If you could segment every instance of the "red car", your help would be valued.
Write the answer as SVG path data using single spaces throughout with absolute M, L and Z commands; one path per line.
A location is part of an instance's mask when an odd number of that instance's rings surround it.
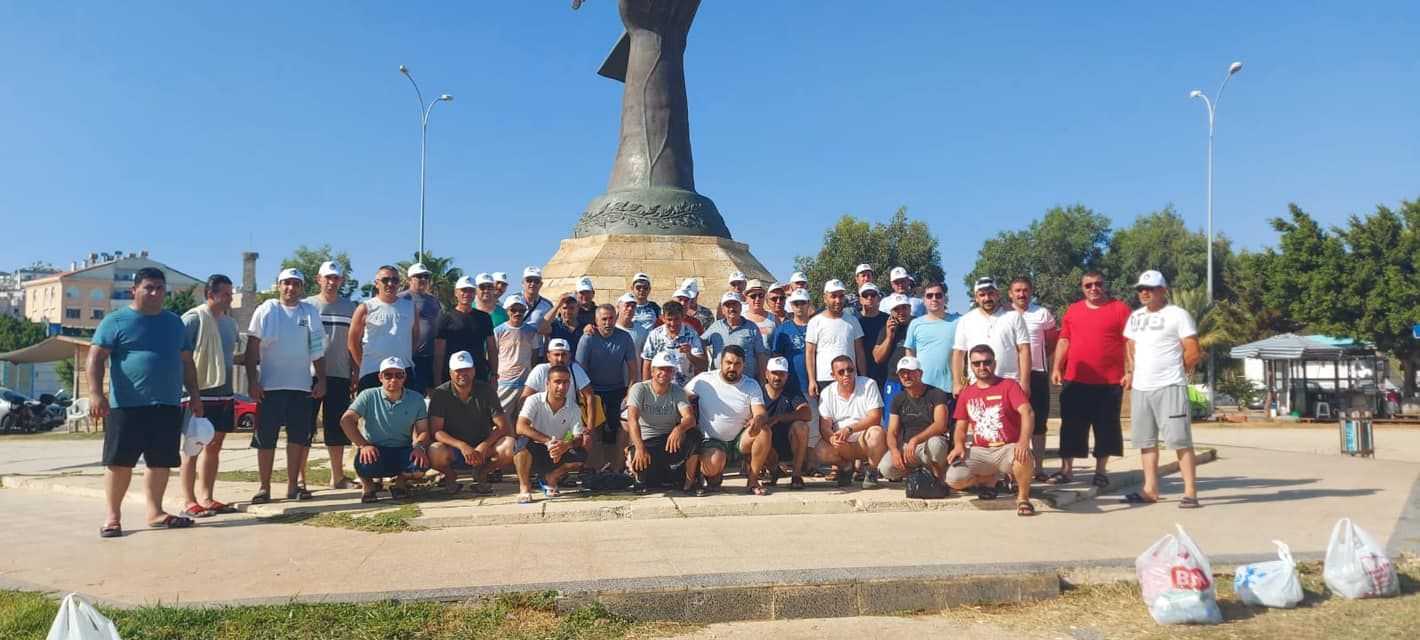
M 237 431 L 253 431 L 255 427 L 257 418 L 257 405 L 248 397 L 241 394 L 234 394 L 235 418 L 235 427 Z M 186 407 L 185 401 L 183 406 Z

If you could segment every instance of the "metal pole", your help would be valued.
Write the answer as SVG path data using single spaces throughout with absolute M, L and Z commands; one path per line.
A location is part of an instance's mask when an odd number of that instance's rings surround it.
M 415 262 L 421 262 L 424 258 L 425 214 L 425 175 L 426 159 L 428 112 L 427 110 L 422 118 L 421 129 L 421 146 L 419 188 L 419 231 L 418 252 L 415 258 Z M 434 103 L 430 103 L 431 110 Z
M 1211 311 L 1214 303 L 1214 289 L 1213 246 L 1214 242 L 1213 227 L 1213 147 L 1216 106 L 1220 103 L 1221 96 L 1230 77 L 1241 69 L 1241 62 L 1234 61 L 1229 67 L 1213 100 L 1209 100 L 1207 96 L 1200 91 L 1194 90 L 1189 96 L 1202 99 L 1207 109 L 1208 115 L 1207 172 L 1207 196 L 1206 303 L 1205 309 Z M 1208 413 L 1211 417 L 1215 410 L 1214 363 L 1211 346 L 1206 354 L 1207 362 L 1206 368 L 1207 400 Z

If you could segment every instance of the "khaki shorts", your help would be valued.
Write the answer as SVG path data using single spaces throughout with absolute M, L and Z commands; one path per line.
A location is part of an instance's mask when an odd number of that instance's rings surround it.
M 946 478 L 948 483 L 960 484 L 974 477 L 980 477 L 1012 473 L 1017 443 L 1009 443 L 998 447 L 989 447 L 975 446 L 970 449 L 964 464 L 951 466 L 947 471 Z
M 947 439 L 942 436 L 934 436 L 915 446 L 915 453 L 920 463 L 929 463 L 939 468 L 945 465 L 950 449 Z M 911 468 L 905 469 L 899 469 L 894 465 L 891 452 L 882 458 L 878 465 L 879 471 L 883 477 L 891 481 L 901 480 Z

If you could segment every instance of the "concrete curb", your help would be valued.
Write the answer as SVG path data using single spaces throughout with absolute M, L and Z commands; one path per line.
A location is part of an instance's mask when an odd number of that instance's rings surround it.
M 1111 484 L 1103 490 L 1091 485 L 1079 488 L 1065 487 L 1057 487 L 1043 493 L 1040 498 L 1053 508 L 1062 509 L 1076 503 L 1095 498 L 1105 493 L 1111 493 L 1141 485 L 1144 479 L 1142 470 L 1131 470 L 1124 472 L 1112 473 Z M 1196 463 L 1200 465 L 1217 460 L 1217 448 L 1199 448 L 1195 450 Z M 1176 461 L 1160 464 L 1159 471 L 1160 477 L 1179 473 L 1180 464 Z M 1082 472 L 1078 465 L 1075 471 L 1077 478 L 1082 478 L 1086 475 L 1092 475 L 1092 471 Z

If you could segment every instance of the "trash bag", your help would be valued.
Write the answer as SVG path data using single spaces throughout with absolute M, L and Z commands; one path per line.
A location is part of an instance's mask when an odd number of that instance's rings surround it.
M 1278 540 L 1272 540 L 1278 549 L 1279 560 L 1249 564 L 1239 567 L 1235 575 L 1234 588 L 1242 602 L 1250 606 L 1264 606 L 1278 608 L 1293 608 L 1303 600 L 1303 593 L 1295 563 L 1286 544 Z
M 184 454 L 190 457 L 199 455 L 205 446 L 213 440 L 215 431 L 212 423 L 204 417 L 189 417 L 184 429 L 183 441 L 182 445 Z
M 918 466 L 908 473 L 904 481 L 906 497 L 912 499 L 942 499 L 948 496 L 948 487 L 942 483 L 930 469 L 924 466 Z
M 1327 549 L 1324 567 L 1324 582 L 1333 592 L 1344 598 L 1353 599 L 1396 596 L 1399 590 L 1397 572 L 1384 547 L 1366 531 L 1353 524 L 1349 518 L 1342 518 L 1334 526 Z
M 71 593 L 63 599 L 56 617 L 45 640 L 122 640 L 113 622 L 76 594 Z
M 1141 585 L 1143 599 L 1155 621 L 1160 624 L 1217 624 L 1222 622 L 1222 616 L 1216 600 L 1209 561 L 1180 525 L 1177 525 L 1177 535 L 1169 534 L 1157 541 L 1136 558 L 1136 573 Z

